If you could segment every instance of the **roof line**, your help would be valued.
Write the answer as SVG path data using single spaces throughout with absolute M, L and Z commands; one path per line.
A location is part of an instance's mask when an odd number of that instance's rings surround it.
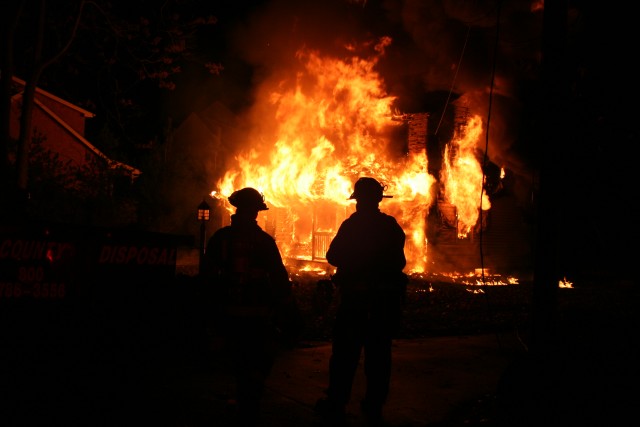
M 36 92 L 37 92 L 45 96 L 79 112 L 87 118 L 91 118 L 95 117 L 95 114 L 88 111 L 77 106 L 42 89 L 36 86 Z M 26 85 L 26 82 L 23 80 L 13 76 L 13 81 L 23 86 L 23 89 Z
M 37 99 L 34 99 L 35 104 L 61 126 L 65 129 L 84 145 L 87 148 L 95 154 L 105 160 L 111 168 L 116 168 L 120 167 L 127 170 L 136 177 L 140 175 L 141 171 L 133 167 L 111 159 L 99 150 L 56 114 Z

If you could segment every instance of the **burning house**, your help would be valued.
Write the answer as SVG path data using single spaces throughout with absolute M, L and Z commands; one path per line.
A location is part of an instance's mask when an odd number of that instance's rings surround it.
M 266 102 L 253 144 L 239 152 L 211 193 L 230 213 L 234 210 L 225 202 L 227 196 L 240 187 L 251 186 L 264 192 L 270 209 L 260 214 L 259 224 L 276 239 L 286 261 L 290 265 L 328 269 L 324 257 L 330 241 L 343 220 L 355 210 L 355 204 L 348 199 L 353 183 L 359 176 L 373 176 L 385 184 L 393 197 L 382 202 L 381 209 L 395 216 L 407 235 L 405 250 L 408 262 L 407 271 L 411 273 L 450 272 L 468 272 L 480 267 L 478 235 L 485 231 L 491 204 L 485 185 L 487 181 L 480 146 L 484 130 L 481 118 L 464 105 L 451 105 L 451 136 L 445 140 L 436 137 L 430 129 L 430 113 L 402 113 L 393 110 L 394 97 L 387 95 L 383 88 L 381 79 L 374 69 L 376 58 L 366 60 L 354 56 L 348 60 L 325 57 L 314 51 L 299 51 L 298 56 L 304 68 L 289 85 L 280 82 L 273 86 L 266 86 L 262 95 Z M 383 39 L 377 48 L 380 52 L 388 41 Z
M 476 9 L 464 7 L 439 10 L 435 2 L 413 11 L 420 15 L 422 32 L 412 32 L 413 15 L 403 15 L 405 28 L 374 26 L 386 13 L 368 4 L 362 8 L 339 1 L 340 13 L 330 13 L 329 6 L 262 9 L 247 26 L 229 34 L 235 52 L 255 70 L 250 82 L 250 105 L 237 113 L 241 134 L 215 130 L 210 138 L 203 138 L 201 153 L 189 158 L 211 163 L 205 173 L 209 186 L 191 200 L 209 192 L 216 201 L 210 232 L 227 223 L 233 210 L 225 200 L 236 189 L 249 185 L 264 193 L 270 209 L 260 214 L 260 226 L 274 236 L 288 265 L 328 268 L 323 256 L 338 226 L 356 207 L 347 199 L 358 176 L 372 176 L 384 183 L 393 198 L 383 200 L 380 209 L 395 216 L 406 232 L 407 273 L 455 272 L 468 273 L 482 267 L 499 273 L 521 269 L 520 260 L 530 261 L 526 226 L 522 222 L 522 194 L 529 195 L 526 188 L 515 201 L 503 176 L 510 178 L 510 171 L 516 171 L 518 179 L 529 176 L 526 164 L 519 159 L 517 150 L 511 150 L 518 138 L 513 130 L 519 112 L 510 98 L 511 82 L 503 73 L 495 86 L 501 100 L 487 107 L 491 64 L 486 48 L 486 30 L 496 24 L 493 15 L 482 15 L 487 19 L 474 23 Z M 450 34 L 434 23 L 444 15 L 450 15 Z M 502 109 L 489 127 L 487 108 Z M 359 18 L 374 20 L 373 27 L 354 25 Z M 327 35 L 326 22 L 332 22 L 335 34 Z M 218 96 L 228 96 L 229 89 L 218 89 Z M 536 56 L 521 58 L 527 63 L 537 61 Z M 425 102 L 425 96 L 448 94 Z M 468 43 L 483 43 L 466 49 Z

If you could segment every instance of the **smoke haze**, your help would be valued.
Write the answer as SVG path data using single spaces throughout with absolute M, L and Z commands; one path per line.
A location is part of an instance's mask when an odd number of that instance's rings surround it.
M 536 10 L 533 3 L 518 1 L 497 2 L 493 1 L 473 2 L 454 0 L 424 2 L 419 0 L 350 2 L 342 0 L 306 3 L 287 0 L 273 0 L 252 11 L 247 18 L 230 32 L 229 39 L 232 51 L 255 68 L 252 83 L 253 110 L 248 116 L 252 125 L 263 122 L 266 96 L 272 87 L 293 82 L 301 66 L 296 52 L 302 48 L 317 50 L 322 55 L 345 58 L 355 55 L 368 56 L 380 37 L 390 37 L 392 41 L 375 67 L 384 81 L 387 93 L 396 98 L 395 108 L 401 113 L 430 112 L 430 132 L 437 132 L 441 114 L 455 102 L 462 104 L 486 121 L 491 107 L 488 154 L 493 162 L 527 176 L 519 132 L 522 124 L 520 117 L 527 88 L 536 79 L 539 65 L 542 10 Z

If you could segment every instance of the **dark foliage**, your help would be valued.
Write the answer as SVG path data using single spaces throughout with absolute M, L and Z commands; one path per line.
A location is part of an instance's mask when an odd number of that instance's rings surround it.
M 106 161 L 94 158 L 84 166 L 77 166 L 69 160 L 65 160 L 57 153 L 46 149 L 43 145 L 44 137 L 37 134 L 33 141 L 32 154 L 30 165 L 32 178 L 27 206 L 27 214 L 30 219 L 38 221 L 48 221 L 58 223 L 87 224 L 102 226 L 123 226 L 135 222 L 135 203 L 125 186 L 118 186 L 119 178 L 118 171 L 108 167 Z

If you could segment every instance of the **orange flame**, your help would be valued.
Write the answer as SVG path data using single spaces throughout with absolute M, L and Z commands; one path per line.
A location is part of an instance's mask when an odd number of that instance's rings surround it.
M 456 206 L 457 210 L 458 230 L 458 236 L 462 238 L 467 236 L 479 219 L 479 207 L 487 211 L 490 207 L 489 199 L 483 188 L 483 183 L 481 178 L 483 175 L 481 167 L 475 156 L 475 146 L 482 132 L 482 123 L 479 116 L 473 116 L 469 121 L 463 134 L 455 139 L 457 152 L 452 155 L 450 144 L 445 148 L 444 167 L 441 179 L 445 189 L 444 193 L 448 202 Z M 481 194 L 481 200 L 477 197 Z
M 376 47 L 376 56 L 366 59 L 355 56 L 343 60 L 322 56 L 316 51 L 301 49 L 296 56 L 303 66 L 295 74 L 295 81 L 291 83 L 284 79 L 264 89 L 261 99 L 269 103 L 261 113 L 259 135 L 253 147 L 237 154 L 235 167 L 227 171 L 212 193 L 224 198 L 243 186 L 251 186 L 264 193 L 271 210 L 261 213 L 261 225 L 275 237 L 285 259 L 323 258 L 326 246 L 344 218 L 354 211 L 354 202 L 347 199 L 358 176 L 373 176 L 388 186 L 387 191 L 394 198 L 382 200 L 381 210 L 395 216 L 407 235 L 406 251 L 408 272 L 425 272 L 427 262 L 426 217 L 433 202 L 430 189 L 437 180 L 427 172 L 426 141 L 424 151 L 407 153 L 405 140 L 399 141 L 397 129 L 404 123 L 391 110 L 396 98 L 385 93 L 382 80 L 374 68 L 390 39 L 382 38 Z M 447 194 L 451 202 L 460 208 L 461 222 L 469 229 L 477 219 L 477 212 L 473 215 L 473 208 L 478 206 L 479 184 L 467 182 L 464 187 L 459 183 L 478 179 L 482 175 L 477 164 L 473 163 L 464 147 L 447 170 Z M 466 136 L 470 148 L 478 134 L 469 131 Z M 478 119 L 470 127 L 482 129 Z

